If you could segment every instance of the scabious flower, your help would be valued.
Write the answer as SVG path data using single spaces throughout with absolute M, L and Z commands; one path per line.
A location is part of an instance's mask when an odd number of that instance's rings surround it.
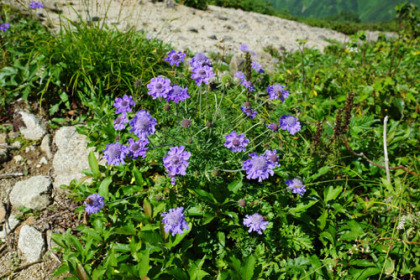
M 242 43 L 241 44 L 239 48 L 241 51 L 246 52 L 250 50 L 248 45 L 246 45 Z
M 249 118 L 254 119 L 257 114 L 257 111 L 252 109 L 252 108 L 245 106 L 241 106 L 241 108 L 242 112 L 246 114 L 246 116 L 251 117 Z
M 269 175 L 274 175 L 274 171 L 273 170 L 276 166 L 276 164 L 270 160 L 264 155 L 259 155 L 256 153 L 252 153 L 248 155 L 252 158 L 243 162 L 243 169 L 245 169 L 247 174 L 247 179 L 258 179 L 259 182 L 269 177 Z
M 173 185 L 175 184 L 175 179 L 177 175 L 186 175 L 186 169 L 189 165 L 188 160 L 190 158 L 191 154 L 190 152 L 184 151 L 185 147 L 181 145 L 182 146 L 176 147 L 171 147 L 167 155 L 164 156 L 163 160 L 164 166 L 166 169 Z
M 189 128 L 191 124 L 191 121 L 189 119 L 185 119 L 181 122 L 181 126 L 184 128 Z
M 171 66 L 174 65 L 179 66 L 180 63 L 185 61 L 184 60 L 186 55 L 180 51 L 176 52 L 175 50 L 171 50 L 168 54 L 166 58 L 163 60 L 168 61 Z
M 252 61 L 251 66 L 251 68 L 255 70 L 256 72 L 261 74 L 265 72 L 261 65 L 257 62 L 256 61 Z
M 249 141 L 249 140 L 245 138 L 245 134 L 237 135 L 236 131 L 232 131 L 231 133 L 225 136 L 226 142 L 224 143 L 225 147 L 226 147 L 234 152 L 241 152 L 241 151 L 245 152 L 245 147 L 248 145 Z
M 285 181 L 285 182 L 288 186 L 288 189 L 292 191 L 292 193 L 296 194 L 296 193 L 300 195 L 301 196 L 303 196 L 306 191 L 305 187 L 302 182 L 302 181 L 296 178 L 291 180 L 290 179 Z
M 245 74 L 241 71 L 237 71 L 234 75 L 234 77 L 241 79 L 239 80 L 244 80 L 245 78 Z
M 277 151 L 275 150 L 269 151 L 271 150 L 266 150 L 265 152 L 265 156 L 267 160 L 272 162 L 274 165 L 275 166 L 279 166 L 278 162 L 278 158 Z
M 30 8 L 35 9 L 40 9 L 44 8 L 44 6 L 42 2 L 43 1 L 31 1 L 31 3 L 29 5 Z
M 118 166 L 121 164 L 125 164 L 124 160 L 127 155 L 129 152 L 127 147 L 119 143 L 114 143 L 110 144 L 107 144 L 105 149 L 104 151 L 104 155 L 103 157 L 107 160 L 107 164 L 109 165 L 113 165 Z
M 6 32 L 10 27 L 10 24 L 8 23 L 0 23 L 0 31 Z
M 113 106 L 116 107 L 116 114 L 118 114 L 126 112 L 131 112 L 132 110 L 131 106 L 135 106 L 136 104 L 133 100 L 131 96 L 124 95 L 123 98 L 119 98 L 119 97 L 116 98 L 114 103 Z
M 278 124 L 274 123 L 272 123 L 268 125 L 267 124 L 267 128 L 271 129 L 273 132 L 277 132 L 279 127 Z
M 288 96 L 289 96 L 289 92 L 284 88 L 286 87 L 279 84 L 275 84 L 268 87 L 267 88 L 267 92 L 269 95 L 269 99 L 273 100 L 277 100 L 280 99 L 283 103 Z
M 160 215 L 164 218 L 161 220 L 165 223 L 164 228 L 166 233 L 171 233 L 173 237 L 174 236 L 178 233 L 179 234 L 183 234 L 184 230 L 188 230 L 189 228 L 185 219 L 185 215 L 183 213 L 183 207 L 177 207 L 179 208 L 175 208 L 169 209 L 169 212 L 165 212 Z
M 95 213 L 99 212 L 101 208 L 103 208 L 105 204 L 104 199 L 104 197 L 100 196 L 101 195 L 95 193 L 87 197 L 88 198 L 84 201 L 85 209 L 85 210 L 89 215 Z
M 167 95 L 172 88 L 170 85 L 171 82 L 170 79 L 166 78 L 162 76 L 159 76 L 155 78 L 152 78 L 150 82 L 147 86 L 148 90 L 148 94 L 152 96 L 154 100 L 155 99 L 159 97 L 166 98 L 167 98 Z
M 234 74 L 234 77 L 239 78 L 241 81 L 241 85 L 243 85 L 243 86 L 251 91 L 255 91 L 255 89 L 251 82 L 246 80 L 245 74 L 243 72 L 239 71 Z
M 200 87 L 201 83 L 208 84 L 210 79 L 210 78 L 215 77 L 215 73 L 214 75 L 212 68 L 206 65 L 202 66 L 196 66 L 193 70 L 192 69 L 193 73 L 191 76 L 192 79 L 194 79 L 198 87 L 199 85 Z
M 174 85 L 167 95 L 167 101 L 172 101 L 176 103 L 180 102 L 178 101 L 183 101 L 188 98 L 190 98 L 187 87 L 183 88 L 178 85 Z
M 203 66 L 208 65 L 206 66 L 212 67 L 212 63 L 210 59 L 203 53 L 197 53 L 190 61 L 189 63 L 192 68 L 196 68 L 198 66 Z
M 138 112 L 136 114 L 134 118 L 130 121 L 130 126 L 132 127 L 129 132 L 132 132 L 138 137 L 143 140 L 147 138 L 147 135 L 151 135 L 155 133 L 155 127 L 157 122 L 155 118 L 152 117 L 148 111 L 142 109 Z
M 114 126 L 115 130 L 121 130 L 125 129 L 126 125 L 124 124 L 128 123 L 128 121 L 127 117 L 126 112 L 124 112 L 114 120 Z
M 244 220 L 243 222 L 245 226 L 249 227 L 248 233 L 249 232 L 256 231 L 257 233 L 261 235 L 262 234 L 262 230 L 265 230 L 267 225 L 269 224 L 269 222 L 264 220 L 264 217 L 261 215 L 257 213 L 256 213 L 252 215 L 246 215 Z
M 135 141 L 133 141 L 135 140 L 131 138 L 128 140 L 129 144 L 128 148 L 129 154 L 132 158 L 136 159 L 140 156 L 144 158 L 146 157 L 146 150 L 149 148 L 145 146 L 150 142 L 146 139 L 142 139 Z
M 299 121 L 298 118 L 294 117 L 290 115 L 283 115 L 279 120 L 281 129 L 283 130 L 287 130 L 289 131 L 291 135 L 293 135 L 302 129 Z

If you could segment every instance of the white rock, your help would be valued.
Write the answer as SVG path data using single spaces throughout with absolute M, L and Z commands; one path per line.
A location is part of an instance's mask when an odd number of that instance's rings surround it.
M 32 114 L 28 113 L 24 111 L 19 111 L 19 113 L 22 117 L 22 121 L 26 125 L 19 128 L 20 131 L 23 135 L 25 139 L 32 140 L 40 140 L 42 137 L 46 132 L 45 125 L 41 123 L 41 122 L 37 117 Z
M 85 175 L 81 173 L 82 170 L 89 169 L 88 156 L 89 152 L 93 150 L 93 148 L 87 149 L 87 141 L 86 136 L 78 134 L 75 127 L 63 127 L 56 131 L 53 142 L 55 143 L 58 149 L 53 158 L 53 166 L 55 175 L 54 185 L 54 189 L 59 190 L 61 185 L 69 185 L 72 179 L 80 179 Z
M 23 157 L 19 155 L 17 155 L 13 157 L 13 161 L 14 160 L 17 162 L 19 162 L 23 160 Z
M 9 217 L 8 221 L 7 234 L 9 234 L 19 225 L 21 221 L 16 218 L 17 217 L 13 215 Z M 5 223 L 1 226 L 0 227 L 0 240 L 4 241 L 6 237 L 6 230 L 5 232 L 6 223 Z
M 51 138 L 49 134 L 46 134 L 42 140 L 40 147 L 41 151 L 45 153 L 48 159 L 50 159 L 52 158 L 52 154 L 50 144 Z
M 18 182 L 15 184 L 10 194 L 10 201 L 12 206 L 16 208 L 22 206 L 32 209 L 41 210 L 47 207 L 51 202 L 51 198 L 50 194 L 52 185 L 50 180 L 46 177 L 42 176 L 35 176 L 26 180 Z
M 43 252 L 45 249 L 45 242 L 43 238 L 41 233 L 34 228 L 28 225 L 24 225 L 20 231 L 18 243 L 18 248 L 22 253 L 27 262 L 33 262 L 41 259 Z
M 12 143 L 12 146 L 18 149 L 22 148 L 21 147 L 21 143 L 18 141 L 16 141 Z
M 41 158 L 39 164 L 40 162 L 40 165 L 44 164 L 44 165 L 48 164 L 48 162 L 46 158 L 44 157 Z

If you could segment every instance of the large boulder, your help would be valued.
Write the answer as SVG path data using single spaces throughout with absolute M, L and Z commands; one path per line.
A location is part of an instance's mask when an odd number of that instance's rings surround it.
M 18 247 L 22 253 L 27 262 L 34 262 L 41 259 L 43 253 L 45 249 L 45 242 L 43 238 L 41 233 L 34 228 L 28 225 L 24 225 L 21 229 L 19 234 Z
M 13 207 L 18 207 L 23 206 L 28 208 L 37 210 L 41 210 L 47 207 L 51 202 L 51 195 L 52 184 L 51 180 L 47 177 L 43 176 L 35 176 L 26 180 L 17 182 L 14 186 L 10 194 L 10 201 Z

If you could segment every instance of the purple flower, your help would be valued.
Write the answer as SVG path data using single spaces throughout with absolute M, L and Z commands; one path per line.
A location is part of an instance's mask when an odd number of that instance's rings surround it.
M 119 115 L 115 121 L 114 119 L 114 126 L 115 130 L 121 130 L 125 129 L 126 125 L 124 124 L 128 123 L 128 121 L 127 117 L 126 112 L 123 112 L 120 116 Z
M 135 141 L 131 138 L 127 141 L 129 141 L 128 152 L 129 150 L 129 155 L 135 159 L 136 159 L 140 156 L 144 158 L 146 157 L 146 150 L 149 149 L 145 146 L 150 142 L 147 139 L 143 140 L 142 139 Z
M 249 118 L 254 119 L 257 114 L 257 111 L 252 109 L 252 108 L 244 106 L 241 106 L 241 108 L 242 112 L 246 114 L 246 116 L 251 117 Z
M 292 191 L 292 193 L 296 194 L 296 193 L 300 195 L 301 196 L 303 196 L 306 191 L 305 187 L 302 182 L 301 180 L 295 178 L 295 179 L 290 180 L 290 179 L 285 181 L 285 182 L 288 186 L 288 189 Z
M 178 147 L 171 147 L 167 155 L 164 156 L 163 160 L 164 166 L 166 169 L 173 185 L 175 184 L 175 177 L 178 175 L 186 175 L 186 169 L 189 165 L 188 161 L 189 157 L 190 159 L 191 153 L 184 150 L 185 148 L 184 146 L 180 146 Z
M 147 135 L 151 135 L 155 133 L 155 127 L 157 122 L 155 118 L 152 117 L 148 111 L 142 109 L 138 112 L 136 114 L 134 118 L 130 121 L 130 126 L 132 127 L 129 132 L 132 132 L 138 137 L 143 140 L 147 139 Z
M 29 5 L 30 8 L 35 9 L 40 9 L 44 8 L 44 6 L 42 2 L 43 1 L 32 1 Z
M 269 99 L 273 100 L 277 100 L 280 99 L 283 103 L 288 96 L 289 96 L 289 92 L 284 88 L 286 87 L 279 84 L 274 84 L 274 85 L 267 87 L 267 92 L 269 95 Z
M 241 44 L 239 48 L 241 51 L 246 52 L 250 50 L 248 45 L 246 45 L 242 43 Z
M 243 72 L 239 71 L 237 71 L 234 75 L 234 77 L 239 78 L 241 80 L 245 80 L 245 74 Z
M 275 167 L 278 166 L 279 166 L 278 161 L 278 155 L 275 153 L 278 151 L 274 150 L 270 151 L 271 150 L 266 150 L 265 152 L 265 156 L 268 162 L 269 161 L 273 163 Z
M 171 66 L 175 64 L 177 66 L 179 66 L 179 63 L 184 62 L 185 57 L 186 55 L 180 51 L 176 52 L 175 50 L 171 50 L 168 54 L 168 55 L 164 60 L 168 62 Z
M 245 169 L 247 174 L 247 179 L 258 179 L 259 182 L 269 177 L 269 175 L 274 175 L 274 173 L 273 168 L 277 165 L 270 160 L 269 161 L 265 155 L 259 155 L 255 153 L 252 153 L 248 155 L 252 158 L 243 162 L 243 169 Z
M 6 32 L 10 27 L 10 24 L 8 23 L 0 23 L 0 31 Z
M 156 78 L 152 78 L 150 82 L 147 86 L 148 90 L 149 88 L 148 95 L 152 95 L 153 99 L 155 99 L 159 97 L 166 98 L 168 93 L 172 88 L 170 85 L 171 81 L 169 79 L 162 76 L 160 76 Z
M 251 66 L 251 68 L 255 70 L 257 72 L 261 74 L 265 72 L 261 65 L 257 62 L 256 61 L 252 61 Z
M 174 85 L 167 95 L 167 101 L 173 101 L 176 103 L 180 102 L 178 101 L 183 101 L 188 98 L 190 98 L 187 87 L 183 88 L 178 85 Z
M 225 147 L 226 147 L 234 152 L 241 152 L 241 151 L 245 152 L 245 147 L 248 145 L 249 141 L 248 139 L 245 139 L 245 134 L 237 135 L 236 131 L 232 131 L 231 133 L 225 136 L 226 142 L 224 143 Z
M 189 119 L 185 119 L 181 122 L 181 126 L 184 128 L 189 128 L 191 124 L 191 121 Z
M 126 112 L 131 112 L 132 110 L 131 106 L 135 106 L 136 104 L 133 100 L 131 96 L 124 95 L 123 98 L 118 98 L 118 96 L 115 100 L 115 104 L 114 102 L 113 106 L 116 107 L 116 114 L 118 114 Z
M 105 204 L 104 199 L 104 197 L 100 196 L 101 195 L 95 193 L 87 197 L 88 198 L 84 201 L 85 209 L 85 210 L 89 215 L 95 213 L 99 212 L 101 208 L 103 208 Z
M 208 65 L 206 66 L 212 67 L 212 63 L 210 59 L 203 53 L 198 53 L 190 60 L 189 64 L 190 64 L 192 68 L 196 68 L 198 66 L 203 66 Z
M 268 125 L 267 124 L 267 128 L 271 129 L 273 132 L 277 132 L 279 127 L 278 124 L 274 123 L 272 123 Z
M 279 120 L 282 130 L 287 130 L 289 131 L 291 135 L 293 135 L 302 129 L 299 121 L 298 118 L 294 117 L 290 115 L 283 115 Z
M 210 79 L 210 78 L 215 77 L 215 73 L 214 75 L 212 68 L 206 65 L 202 66 L 196 66 L 193 70 L 192 69 L 193 73 L 191 76 L 192 79 L 195 79 L 196 84 L 200 87 L 201 83 L 208 84 Z
M 256 231 L 257 233 L 261 235 L 262 234 L 262 230 L 265 230 L 267 225 L 269 224 L 269 222 L 264 220 L 264 217 L 261 215 L 257 213 L 256 213 L 252 215 L 246 215 L 244 220 L 243 222 L 245 226 L 249 227 L 248 233 L 249 232 Z
M 167 212 L 162 213 L 161 216 L 163 217 L 162 222 L 164 222 L 165 223 L 164 228 L 166 233 L 172 233 L 172 236 L 175 236 L 177 233 L 182 235 L 184 230 L 188 230 L 189 228 L 185 219 L 185 215 L 182 213 L 183 209 L 183 207 L 177 207 L 179 208 L 174 209 L 176 208 L 169 209 L 169 213 Z
M 255 91 L 255 89 L 251 82 L 246 80 L 245 74 L 243 72 L 239 71 L 234 74 L 234 77 L 239 78 L 241 81 L 241 83 L 243 86 L 251 91 Z
M 127 155 L 129 152 L 127 147 L 119 143 L 111 143 L 113 144 L 108 144 L 106 145 L 106 149 L 104 151 L 104 155 L 103 157 L 107 160 L 107 164 L 109 165 L 113 165 L 118 166 L 121 164 L 125 164 L 124 160 Z

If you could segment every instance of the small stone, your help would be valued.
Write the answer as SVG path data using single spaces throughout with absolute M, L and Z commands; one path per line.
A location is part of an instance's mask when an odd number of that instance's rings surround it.
M 9 156 L 8 149 L 6 148 L 0 148 L 0 163 L 1 163 L 5 162 L 9 160 Z
M 236 55 L 231 59 L 229 66 L 229 71 L 230 69 L 231 73 L 235 73 L 239 71 L 240 71 L 244 72 L 245 68 L 245 59 L 240 56 Z
M 3 144 L 7 144 L 7 134 L 5 133 L 0 133 L 0 145 Z
M 216 35 L 212 35 L 207 38 L 214 40 L 218 40 L 217 39 Z
M 16 163 L 22 161 L 23 159 L 23 157 L 19 155 L 17 155 L 13 157 L 13 159 Z
M 49 134 L 45 135 L 41 142 L 41 143 L 40 147 L 41 151 L 45 153 L 48 159 L 50 159 L 52 158 L 51 145 L 50 147 L 51 138 Z
M 24 124 L 24 126 L 20 126 L 19 129 L 25 138 L 25 139 L 32 140 L 40 140 L 42 137 L 46 132 L 45 126 L 41 122 L 37 117 L 32 114 L 28 113 L 24 111 L 19 111 L 19 113 Z
M 4 222 L 5 220 L 6 211 L 2 203 L 0 203 L 0 224 Z
M 16 216 L 12 215 L 14 216 L 10 216 L 8 220 L 7 235 L 8 235 L 19 225 L 21 221 L 16 218 Z M 6 237 L 6 233 L 5 226 L 6 228 L 6 223 L 2 224 L 4 225 L 0 225 L 0 240 L 4 241 Z
M 16 149 L 20 149 L 21 147 L 21 143 L 18 141 L 16 141 L 12 143 L 12 146 L 16 148 Z
M 22 206 L 32 209 L 41 210 L 47 207 L 51 202 L 51 197 L 50 195 L 52 187 L 52 183 L 47 177 L 43 176 L 35 176 L 26 180 L 17 182 L 14 186 L 10 194 L 10 201 L 12 205 L 16 208 Z
M 97 16 L 93 16 L 91 19 L 92 22 L 97 22 L 101 19 Z
M 40 160 L 39 164 L 41 165 L 44 164 L 44 165 L 48 164 L 48 162 L 46 158 L 44 157 L 43 156 Z
M 198 29 L 193 27 L 189 27 L 188 30 L 189 31 L 194 33 L 198 33 Z
M 225 21 L 227 21 L 229 18 L 223 15 L 218 14 L 217 17 L 219 19 Z
M 13 139 L 17 138 L 18 137 L 18 133 L 13 131 L 10 131 L 8 134 L 8 138 Z
M 34 262 L 41 259 L 43 252 L 45 248 L 45 243 L 41 233 L 34 228 L 28 225 L 26 225 L 21 228 L 19 236 L 18 245 L 19 249 L 22 253 L 27 262 Z
M 227 42 L 228 41 L 232 41 L 233 39 L 233 37 L 228 35 L 223 37 L 223 41 Z

